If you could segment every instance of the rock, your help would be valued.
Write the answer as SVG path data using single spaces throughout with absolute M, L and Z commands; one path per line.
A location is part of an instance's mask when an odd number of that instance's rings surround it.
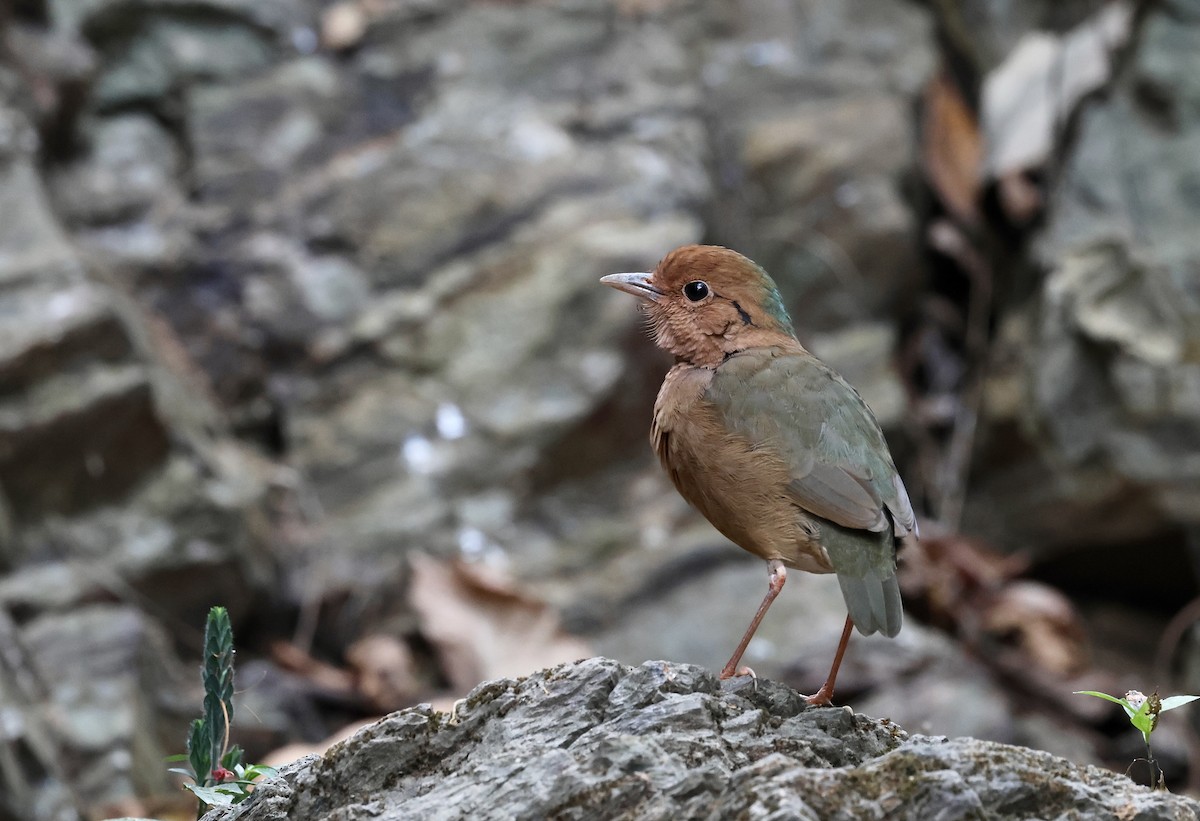
M 49 818 L 55 821 L 79 821 L 78 803 L 66 781 L 62 751 L 54 730 L 54 714 L 46 707 L 44 687 L 35 670 L 28 650 L 22 642 L 17 626 L 4 610 L 0 610 L 0 702 L 0 736 L 9 748 L 22 750 L 23 756 L 7 758 L 0 768 L 0 819 Z
M 73 785 L 76 799 L 88 807 L 166 790 L 170 782 L 163 764 L 164 757 L 182 744 L 184 719 L 167 709 L 183 685 L 181 666 L 173 653 L 166 633 L 134 607 L 99 603 L 65 614 L 39 617 L 20 628 L 19 639 L 27 651 L 33 676 L 47 689 L 48 706 L 57 718 L 52 727 L 66 781 Z M 179 739 L 164 735 L 168 727 L 179 731 Z
M 39 275 L 47 278 L 79 270 L 67 243 L 67 238 L 48 206 L 45 193 L 30 156 L 37 144 L 35 135 L 25 119 L 14 110 L 4 112 L 6 121 L 3 128 L 12 141 L 9 145 L 16 150 L 15 156 L 8 156 L 7 146 L 0 146 L 0 210 L 11 217 L 0 222 L 0 282 L 9 283 L 17 282 Z
M 844 328 L 846 324 L 889 314 L 918 281 L 919 263 L 913 216 L 903 197 L 902 180 L 912 167 L 913 122 L 910 105 L 934 65 L 930 16 L 916 7 L 841 0 L 834 2 L 758 3 L 741 13 L 728 36 L 714 44 L 704 69 L 706 104 L 714 121 L 718 195 L 711 208 L 713 239 L 744 252 L 764 266 L 778 282 L 801 335 Z
M 1033 28 L 1068 33 L 1102 3 L 1031 0 L 910 3 L 855 0 L 622 0 L 616 3 L 476 3 L 415 0 L 48 0 L 20 3 L 0 18 L 76 67 L 40 74 L 4 29 L 0 71 L 0 558 L 0 605 L 24 623 L 45 624 L 134 590 L 165 625 L 198 624 L 215 596 L 264 633 L 301 619 L 328 658 L 387 618 L 421 648 L 403 584 L 411 550 L 506 564 L 622 662 L 663 655 L 719 666 L 763 593 L 763 569 L 717 537 L 668 485 L 644 442 L 654 392 L 668 363 L 641 335 L 635 309 L 595 283 L 600 274 L 649 267 L 674 245 L 705 239 L 747 250 L 779 279 L 804 341 L 852 378 L 893 433 L 905 433 L 906 389 L 891 367 L 899 320 L 924 283 L 924 205 L 913 184 L 913 102 L 942 58 L 970 102 L 982 79 Z M 1013 242 L 1029 303 L 996 306 L 1002 343 L 990 375 L 967 526 L 994 541 L 1035 550 L 1117 543 L 1196 519 L 1195 231 L 1195 12 L 1178 0 L 1148 9 L 1111 95 L 1089 100 L 1044 175 L 1053 196 L 1032 247 Z M 1024 724 L 999 698 L 999 688 L 946 639 L 910 623 L 896 642 L 854 642 L 844 675 L 847 692 L 916 729 L 1062 741 L 1067 731 Z M 750 651 L 752 663 L 805 689 L 823 677 L 843 611 L 829 579 L 794 579 Z M 329 732 L 287 681 L 275 692 L 312 738 Z M 282 741 L 297 725 L 276 711 L 270 741 Z M 85 762 L 105 774 L 107 747 Z M 50 129 L 39 118 L 69 108 Z
M 1194 272 L 1200 258 L 1190 227 L 1200 215 L 1200 202 L 1192 192 L 1197 179 L 1192 160 L 1200 146 L 1194 83 L 1166 81 L 1165 74 L 1196 63 L 1196 54 L 1180 45 L 1180 31 L 1200 32 L 1200 21 L 1163 7 L 1147 14 L 1139 47 L 1106 100 L 1086 106 L 1043 232 L 1035 243 L 1035 259 L 1048 272 L 1033 298 L 1015 307 L 996 359 L 1006 361 L 991 380 L 988 414 L 994 426 L 980 459 L 988 468 L 979 472 L 967 499 L 966 526 L 994 542 L 1022 548 L 1042 556 L 1115 544 L 1195 524 L 1200 507 L 1200 370 L 1193 353 L 1200 348 L 1200 292 Z
M 21 712 L 4 720 L 6 741 L 42 745 L 32 751 L 42 772 L 27 772 L 15 757 L 0 762 L 0 781 L 29 775 L 22 791 L 4 790 L 22 801 L 22 818 L 73 818 L 72 801 L 89 812 L 171 790 L 162 758 L 182 747 L 187 719 L 169 708 L 180 687 L 172 634 L 137 607 L 111 604 L 115 598 L 135 600 L 174 628 L 197 630 L 214 598 L 228 596 L 235 614 L 244 616 L 270 575 L 258 524 L 271 471 L 234 443 L 173 335 L 119 289 L 85 269 L 46 192 L 22 112 L 0 101 L 0 283 L 0 569 L 0 612 L 19 620 L 20 674 L 39 686 L 21 690 Z M 173 147 L 150 120 L 127 112 L 96 128 L 103 145 L 58 171 L 92 201 L 67 210 L 72 220 L 87 223 L 141 218 L 175 171 Z M 24 721 L 31 729 L 19 739 L 7 733 Z M 15 645 L 0 636 L 6 654 Z M 59 768 L 46 770 L 47 755 Z
M 909 736 L 897 725 L 838 708 L 808 709 L 799 694 L 770 680 L 737 680 L 722 684 L 703 668 L 652 661 L 633 669 L 600 657 L 540 672 L 522 680 L 499 680 L 481 685 L 449 716 L 423 706 L 394 713 L 318 757 L 304 758 L 261 786 L 245 804 L 211 811 L 205 821 L 304 821 L 334 814 L 395 818 L 505 813 L 514 817 L 771 818 L 937 818 L 1121 817 L 1147 819 L 1194 819 L 1200 807 L 1193 799 L 1144 789 L 1120 775 L 1017 747 L 974 740 Z
M 85 129 L 88 153 L 54 170 L 48 182 L 58 216 L 73 226 L 100 225 L 134 219 L 156 204 L 164 208 L 173 205 L 177 207 L 182 195 L 176 184 L 181 162 L 179 149 L 168 131 L 152 118 L 143 114 L 120 114 L 107 118 L 100 118 Z
M 938 0 L 931 4 L 954 56 L 966 60 L 977 77 L 986 74 L 1009 55 L 1021 39 L 1031 31 L 1047 31 L 1062 33 L 1077 25 L 1105 6 L 1104 0 L 1081 0 L 1064 4 L 1053 0 L 1019 0 L 1015 2 L 1000 0 Z
M 71 514 L 123 496 L 150 471 L 160 465 L 167 452 L 166 435 L 154 411 L 147 373 L 136 367 L 101 367 L 79 376 L 45 380 L 20 400 L 0 404 L 0 486 L 23 521 L 30 522 L 50 513 Z
M 885 431 L 897 429 L 903 422 L 909 399 L 892 363 L 897 348 L 897 334 L 894 326 L 884 322 L 864 323 L 855 324 L 842 330 L 813 336 L 808 348 L 845 378 L 862 396 Z

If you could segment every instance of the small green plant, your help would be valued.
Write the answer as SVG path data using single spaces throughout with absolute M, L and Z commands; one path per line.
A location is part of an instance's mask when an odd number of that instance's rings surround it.
M 187 742 L 187 753 L 169 757 L 168 762 L 185 761 L 189 766 L 169 770 L 191 779 L 193 783 L 184 786 L 199 799 L 197 819 L 212 806 L 222 806 L 239 803 L 249 796 L 258 777 L 274 775 L 274 769 L 263 765 L 247 765 L 243 763 L 243 752 L 240 746 L 229 744 L 233 710 L 234 680 L 234 652 L 232 628 L 226 608 L 213 606 L 208 614 L 204 636 L 204 662 L 202 668 L 202 680 L 204 688 L 203 717 L 194 720 L 191 724 Z
M 1134 689 L 1126 693 L 1124 699 L 1096 691 L 1077 691 L 1073 693 L 1096 697 L 1118 704 L 1123 708 L 1131 724 L 1142 733 L 1146 749 L 1146 758 L 1133 761 L 1126 772 L 1127 776 L 1135 763 L 1143 759 L 1151 770 L 1151 785 L 1156 789 L 1166 789 L 1163 773 L 1153 756 L 1150 744 L 1151 734 L 1157 726 L 1158 719 L 1160 714 L 1200 699 L 1198 695 L 1176 695 L 1161 699 L 1156 690 L 1149 697 Z

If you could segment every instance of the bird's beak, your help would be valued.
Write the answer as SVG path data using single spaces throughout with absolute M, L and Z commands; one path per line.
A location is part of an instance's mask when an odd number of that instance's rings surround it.
M 651 283 L 652 273 L 637 272 L 639 273 L 619 273 L 607 275 L 601 278 L 600 282 L 648 301 L 659 302 L 665 294 Z

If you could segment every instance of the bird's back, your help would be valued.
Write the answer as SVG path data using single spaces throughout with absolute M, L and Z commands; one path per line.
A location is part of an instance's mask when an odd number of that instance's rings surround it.
M 750 553 L 810 572 L 837 572 L 852 617 L 861 631 L 895 635 L 901 623 L 899 592 L 894 575 L 896 541 L 916 529 L 912 510 L 876 421 L 857 393 L 830 369 L 798 346 L 758 348 L 738 352 L 714 370 L 677 365 L 664 382 L 656 407 L 652 438 L 656 451 L 679 491 L 726 536 Z

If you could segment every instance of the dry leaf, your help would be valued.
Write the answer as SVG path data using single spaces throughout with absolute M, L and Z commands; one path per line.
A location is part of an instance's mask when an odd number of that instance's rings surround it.
M 409 598 L 420 619 L 421 631 L 436 649 L 444 673 L 455 691 L 464 692 L 484 680 L 524 675 L 545 667 L 590 656 L 591 652 L 585 643 L 562 632 L 556 611 L 548 605 L 517 590 L 506 574 L 485 566 L 458 561 L 448 564 L 420 554 L 411 557 L 412 576 Z
M 994 595 L 983 617 L 983 630 L 1017 649 L 1027 662 L 1055 675 L 1064 677 L 1079 674 L 1088 664 L 1085 631 L 1080 618 L 1070 600 L 1056 589 L 1035 581 L 1017 581 L 1008 584 Z
M 413 655 L 407 644 L 394 636 L 377 634 L 365 637 L 353 643 L 345 653 L 347 662 L 354 672 L 358 691 L 371 707 L 382 712 L 389 712 L 411 704 L 422 685 L 417 679 Z
M 1027 569 L 1028 563 L 1024 557 L 1000 554 L 979 542 L 960 535 L 930 536 L 906 549 L 899 571 L 899 579 L 906 600 L 928 612 L 928 620 L 959 633 L 961 625 L 979 605 L 980 598 L 1000 589 L 1012 579 Z
M 1026 557 L 1000 554 L 980 542 L 958 535 L 930 536 L 906 550 L 900 569 L 899 578 L 907 604 L 926 616 L 926 620 L 960 637 L 968 646 L 992 648 L 984 655 L 991 666 L 1031 679 L 1038 676 L 1049 681 L 1059 681 L 1082 672 L 1088 662 L 1085 632 L 1079 615 L 1066 595 L 1043 583 L 1015 578 L 1029 568 Z
M 273 643 L 270 648 L 271 659 L 282 669 L 297 674 L 305 679 L 318 690 L 346 698 L 352 697 L 356 690 L 354 676 L 346 670 L 316 659 L 304 650 L 288 642 L 279 641 Z
M 974 113 L 967 104 L 957 86 L 943 69 L 932 78 L 925 89 L 922 109 L 921 158 L 925 176 L 947 211 L 964 225 L 976 225 L 979 220 L 978 204 L 981 185 L 983 146 L 979 125 Z

